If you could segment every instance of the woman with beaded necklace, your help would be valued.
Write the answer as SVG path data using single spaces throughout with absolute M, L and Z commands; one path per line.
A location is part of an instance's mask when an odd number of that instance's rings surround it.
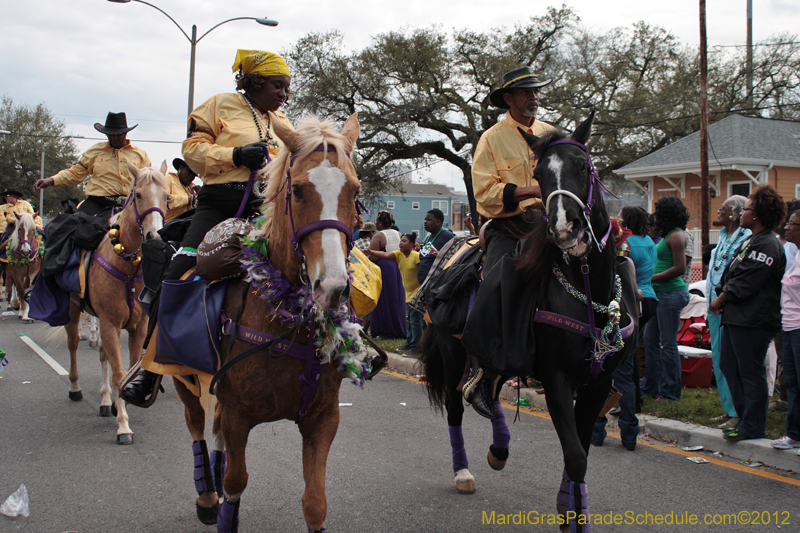
M 744 228 L 739 225 L 743 209 L 747 201 L 746 196 L 734 195 L 727 199 L 720 207 L 717 212 L 718 219 L 712 225 L 724 227 L 720 230 L 718 243 L 711 253 L 706 284 L 706 296 L 709 306 L 715 297 L 714 289 L 721 280 L 724 272 L 742 241 L 751 235 L 750 229 Z M 714 313 L 710 309 L 707 313 L 707 320 L 711 343 L 713 365 L 715 378 L 723 409 L 725 414 L 713 420 L 721 422 L 720 429 L 736 425 L 739 421 L 738 415 L 734 406 L 729 387 L 720 367 L 721 323 L 721 315 Z
M 204 183 L 197 196 L 196 212 L 186 233 L 165 274 L 163 279 L 177 279 L 196 264 L 197 249 L 208 231 L 224 220 L 237 216 L 247 218 L 256 213 L 262 201 L 247 185 L 252 171 L 262 168 L 268 160 L 277 155 L 282 144 L 272 128 L 273 121 L 279 120 L 292 127 L 287 118 L 278 110 L 288 100 L 291 77 L 287 64 L 281 56 L 270 52 L 253 50 L 238 50 L 233 66 L 237 92 L 217 94 L 201 104 L 189 116 L 189 136 L 183 143 L 183 157 L 189 167 L 197 173 Z M 142 369 L 136 378 L 123 389 L 121 396 L 131 404 L 142 406 L 153 391 L 155 374 Z M 145 349 L 148 345 L 157 316 L 158 301 L 154 300 L 151 310 Z M 268 149 L 269 157 L 265 156 L 264 146 Z M 245 192 L 249 190 L 249 196 L 245 199 Z

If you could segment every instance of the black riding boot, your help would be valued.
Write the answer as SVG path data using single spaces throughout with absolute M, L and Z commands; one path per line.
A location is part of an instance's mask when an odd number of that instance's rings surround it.
M 467 402 L 470 403 L 477 413 L 490 420 L 494 418 L 494 413 L 493 404 L 497 386 L 501 376 L 497 375 L 491 376 L 487 375 L 487 370 L 480 366 L 474 356 L 472 359 L 472 368 L 470 376 L 463 388 L 463 395 Z
M 153 397 L 157 383 L 157 379 L 159 376 L 146 370 L 140 369 L 136 377 L 125 386 L 120 392 L 120 397 L 127 402 L 138 407 L 149 407 L 152 403 Z

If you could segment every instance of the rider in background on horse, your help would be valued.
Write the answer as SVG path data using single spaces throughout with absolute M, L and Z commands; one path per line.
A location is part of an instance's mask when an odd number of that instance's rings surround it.
M 491 93 L 490 100 L 497 107 L 508 110 L 504 119 L 482 134 L 476 149 L 472 167 L 472 181 L 479 213 L 490 220 L 485 228 L 485 245 L 486 255 L 483 270 L 484 279 L 491 275 L 492 269 L 506 254 L 513 253 L 520 239 L 540 221 L 543 208 L 539 186 L 533 175 L 537 160 L 519 132 L 518 127 L 538 137 L 556 127 L 535 119 L 538 108 L 540 88 L 552 83 L 550 79 L 540 81 L 531 67 L 523 67 L 503 74 L 503 85 Z M 492 406 L 499 377 L 482 368 L 473 372 L 464 388 L 464 396 L 480 414 L 488 418 L 493 416 Z
M 175 158 L 172 163 L 178 173 L 170 172 L 166 176 L 170 184 L 170 197 L 169 208 L 166 214 L 166 222 L 196 207 L 197 197 L 196 189 L 193 185 L 193 181 L 197 174 L 186 163 L 183 159 Z
M 0 232 L 2 232 L 2 237 L 0 237 L 0 242 L 5 243 L 8 238 L 8 234 L 16 219 L 14 213 L 29 213 L 34 215 L 35 222 L 37 230 L 41 232 L 43 225 L 42 220 L 34 210 L 31 204 L 23 199 L 23 193 L 10 189 L 3 192 L 1 196 L 7 202 L 0 207 Z
M 179 279 L 187 271 L 196 266 L 197 249 L 208 231 L 224 220 L 235 217 L 247 218 L 257 213 L 262 200 L 248 184 L 252 172 L 266 165 L 265 146 L 271 159 L 277 155 L 283 144 L 272 128 L 273 121 L 280 121 L 292 127 L 286 116 L 278 111 L 288 98 L 291 76 L 288 66 L 282 56 L 270 52 L 253 50 L 238 50 L 232 69 L 235 74 L 237 92 L 218 94 L 208 99 L 192 112 L 189 118 L 189 137 L 182 143 L 183 158 L 192 170 L 197 171 L 204 183 L 197 196 L 197 206 L 190 225 L 163 279 Z M 138 407 L 145 405 L 155 389 L 157 375 L 143 368 L 138 374 L 121 392 L 122 398 Z M 144 345 L 145 351 L 157 321 L 158 298 L 152 302 L 147 337 Z
M 85 188 L 86 200 L 81 203 L 78 210 L 89 215 L 101 217 L 106 223 L 113 213 L 113 208 L 122 206 L 129 193 L 134 178 L 127 166 L 127 161 L 137 168 L 151 165 L 151 160 L 144 150 L 132 144 L 127 138 L 127 133 L 139 125 L 128 127 L 125 113 L 108 112 L 105 124 L 95 123 L 94 128 L 108 137 L 108 141 L 95 144 L 84 153 L 79 162 L 49 178 L 38 179 L 33 186 L 34 192 L 53 186 L 73 186 L 79 184 L 89 177 Z

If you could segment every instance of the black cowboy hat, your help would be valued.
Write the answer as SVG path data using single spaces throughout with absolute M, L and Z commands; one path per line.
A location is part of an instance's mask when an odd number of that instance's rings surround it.
M 172 164 L 176 171 L 180 171 L 181 167 L 186 167 L 196 176 L 198 175 L 183 159 L 179 158 L 174 158 L 172 162 Z
M 105 125 L 101 125 L 100 123 L 95 123 L 94 126 L 96 130 L 106 135 L 120 135 L 128 132 L 138 126 L 138 124 L 128 128 L 125 112 L 117 113 L 109 112 L 107 116 Z
M 14 196 L 18 199 L 23 199 L 24 197 L 23 193 L 20 192 L 16 190 L 10 189 L 9 189 L 0 194 L 0 198 L 6 198 L 4 197 L 8 195 L 12 195 Z
M 515 88 L 536 88 L 545 86 L 551 83 L 552 79 L 540 81 L 531 67 L 526 66 L 503 74 L 503 83 L 501 87 L 493 91 L 490 95 L 490 100 L 492 104 L 502 109 L 508 109 L 509 107 L 504 100 L 503 95 L 509 90 Z

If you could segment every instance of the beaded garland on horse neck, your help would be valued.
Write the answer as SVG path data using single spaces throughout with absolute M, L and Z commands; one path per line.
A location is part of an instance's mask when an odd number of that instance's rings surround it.
M 587 257 L 591 251 L 591 242 L 588 248 L 580 257 L 581 267 L 586 295 L 582 293 L 570 284 L 557 265 L 553 264 L 553 273 L 564 289 L 575 298 L 587 306 L 589 325 L 559 314 L 541 310 L 536 311 L 533 321 L 551 325 L 575 332 L 593 340 L 594 345 L 587 360 L 591 362 L 590 380 L 597 377 L 602 370 L 604 361 L 607 356 L 620 350 L 624 345 L 624 339 L 633 334 L 634 322 L 631 316 L 629 325 L 621 330 L 619 325 L 621 316 L 620 309 L 622 292 L 620 277 L 615 274 L 613 300 L 606 306 L 592 301 Z M 591 224 L 590 215 L 595 202 L 593 196 L 595 182 L 602 189 L 613 195 L 600 181 L 587 147 L 581 143 L 567 138 L 549 143 L 548 148 L 560 144 L 571 144 L 577 146 L 583 150 L 587 158 L 590 170 L 590 185 L 588 197 L 585 203 L 571 191 L 560 189 L 552 191 L 545 202 L 545 213 L 542 218 L 547 224 L 550 220 L 549 214 L 550 202 L 558 195 L 568 196 L 577 202 L 580 207 L 593 241 L 597 245 L 598 251 L 602 252 L 607 244 L 611 229 L 610 223 L 604 236 L 598 241 Z M 602 329 L 595 327 L 594 312 L 608 314 L 607 325 Z M 570 255 L 566 250 L 562 250 L 564 261 L 569 264 Z

